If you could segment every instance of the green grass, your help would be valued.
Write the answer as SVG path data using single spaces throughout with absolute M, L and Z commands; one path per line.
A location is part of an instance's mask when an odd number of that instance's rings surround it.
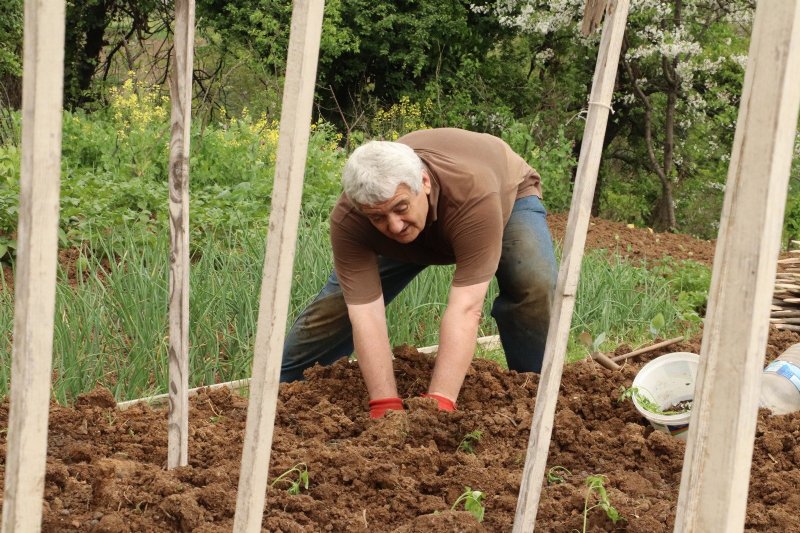
M 77 263 L 85 273 L 74 288 L 65 282 L 65 273 L 59 270 L 54 337 L 54 396 L 63 403 L 99 384 L 108 387 L 119 401 L 165 392 L 168 379 L 167 353 L 168 235 L 131 231 L 93 239 L 92 254 L 86 254 Z M 238 379 L 249 376 L 266 236 L 261 230 L 231 230 L 224 233 L 205 236 L 205 242 L 194 245 L 190 287 L 190 387 Z M 679 298 L 680 290 L 670 279 L 681 279 L 682 265 L 675 263 L 653 270 L 609 258 L 604 252 L 589 252 L 584 260 L 568 352 L 570 362 L 585 356 L 588 350 L 575 340 L 580 331 L 588 331 L 595 337 L 604 332 L 607 340 L 601 348 L 610 350 L 623 341 L 634 346 L 652 341 L 651 322 L 656 315 L 664 316 L 661 337 L 685 333 L 695 323 L 685 320 L 692 312 Z M 420 347 L 438 343 L 438 324 L 445 306 L 453 267 L 432 267 L 423 272 L 387 309 L 392 344 L 408 343 Z M 289 323 L 316 294 L 330 273 L 332 261 L 326 221 L 321 218 L 302 219 L 298 242 Z M 8 334 L 0 338 L 0 394 L 5 395 L 10 377 L 11 335 L 13 320 L 13 299 L 7 289 L 0 291 L 0 328 Z M 497 289 L 491 284 L 479 336 L 497 334 L 489 310 Z M 504 365 L 502 350 L 479 350 L 478 356 L 493 359 Z M 104 257 L 117 257 L 116 261 L 100 261 Z

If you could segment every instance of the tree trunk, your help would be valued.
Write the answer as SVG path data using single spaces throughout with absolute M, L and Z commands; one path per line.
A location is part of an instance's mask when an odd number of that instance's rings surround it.
M 668 181 L 662 183 L 662 188 L 661 195 L 657 201 L 656 205 L 651 218 L 651 226 L 657 231 L 674 231 L 676 228 L 676 222 L 674 204 L 674 197 L 671 183 Z
M 105 31 L 109 21 L 109 15 L 110 3 L 104 0 L 90 2 L 82 7 L 76 6 L 68 12 L 66 54 L 72 58 L 66 61 L 65 84 L 65 107 L 78 107 L 92 100 L 89 90 L 98 65 L 105 40 Z

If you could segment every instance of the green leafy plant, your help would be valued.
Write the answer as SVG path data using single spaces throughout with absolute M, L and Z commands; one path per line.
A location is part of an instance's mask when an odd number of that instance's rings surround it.
M 652 273 L 668 281 L 668 287 L 675 300 L 682 319 L 690 322 L 699 323 L 706 310 L 711 274 L 710 268 L 703 264 L 690 260 L 675 261 L 671 256 L 667 256 L 657 261 L 652 267 Z
M 15 255 L 16 247 L 17 245 L 16 240 L 0 235 L 0 261 L 1 261 L 8 256 L 8 259 Z
M 565 467 L 559 465 L 551 467 L 546 474 L 547 484 L 556 484 L 561 483 L 565 481 L 565 476 L 573 473 Z
M 459 444 L 457 450 L 467 453 L 474 454 L 475 452 L 475 448 L 480 441 L 482 437 L 483 433 L 481 430 L 476 430 L 466 434 Z
M 287 483 L 290 485 L 286 489 L 289 494 L 296 495 L 300 493 L 302 489 L 308 490 L 310 481 L 308 469 L 305 463 L 298 463 L 291 468 L 279 475 L 271 484 L 273 487 L 280 482 Z
M 480 522 L 482 522 L 485 514 L 485 508 L 482 502 L 485 496 L 483 492 L 476 490 L 472 490 L 469 486 L 465 486 L 465 490 L 456 500 L 452 505 L 451 510 L 455 510 L 459 504 L 463 503 L 465 510 L 469 512 Z
M 794 195 L 790 194 L 788 198 L 785 211 L 783 233 L 783 242 L 786 249 L 790 248 L 792 240 L 800 239 L 800 195 L 795 191 Z
M 665 323 L 665 319 L 663 313 L 658 312 L 650 322 L 649 326 L 649 330 L 653 337 L 657 337 L 659 333 L 663 330 Z
M 604 484 L 608 481 L 606 477 L 602 475 L 589 475 L 586 479 L 587 490 L 585 498 L 583 517 L 583 533 L 587 532 L 588 520 L 588 515 L 590 511 L 598 507 L 604 511 L 609 519 L 615 524 L 621 520 L 625 520 L 611 503 Z M 595 503 L 590 505 L 593 495 Z
M 635 398 L 639 405 L 651 413 L 663 415 L 669 415 L 685 413 L 691 408 L 689 402 L 681 402 L 682 408 L 678 409 L 662 409 L 659 404 L 652 400 L 650 394 L 645 390 L 633 386 L 628 388 L 622 387 L 620 389 L 621 393 L 618 399 L 619 402 Z

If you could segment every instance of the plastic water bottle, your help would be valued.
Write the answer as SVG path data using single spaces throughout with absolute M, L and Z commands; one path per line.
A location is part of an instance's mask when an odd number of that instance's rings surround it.
M 762 375 L 760 398 L 760 406 L 771 410 L 773 414 L 786 414 L 800 410 L 800 342 L 789 348 L 765 368 Z

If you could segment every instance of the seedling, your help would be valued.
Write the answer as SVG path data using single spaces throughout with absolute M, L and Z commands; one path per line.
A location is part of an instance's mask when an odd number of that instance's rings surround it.
M 465 453 L 474 454 L 475 452 L 475 448 L 480 441 L 482 437 L 482 430 L 476 430 L 466 434 L 459 444 L 457 450 L 461 451 Z
M 482 503 L 482 501 L 486 495 L 482 492 L 477 490 L 473 490 L 469 487 L 465 485 L 465 490 L 456 500 L 450 510 L 455 510 L 458 505 L 463 502 L 464 509 L 469 512 L 480 522 L 482 522 L 484 517 L 485 509 Z
M 604 484 L 608 479 L 602 475 L 589 475 L 586 479 L 586 484 L 588 488 L 586 493 L 583 516 L 583 533 L 587 532 L 588 520 L 588 513 L 595 508 L 599 507 L 604 511 L 609 519 L 615 524 L 621 520 L 625 520 L 613 506 L 610 501 Z M 598 502 L 590 506 L 590 500 L 594 494 Z
M 278 483 L 282 481 L 289 484 L 288 488 L 286 489 L 289 494 L 298 495 L 303 487 L 307 491 L 309 487 L 309 475 L 307 467 L 305 463 L 298 463 L 288 470 L 279 475 L 270 485 L 274 487 Z
M 562 483 L 565 479 L 565 475 L 571 475 L 571 472 L 565 467 L 558 465 L 550 468 L 547 473 L 546 477 L 548 484 L 555 484 Z

